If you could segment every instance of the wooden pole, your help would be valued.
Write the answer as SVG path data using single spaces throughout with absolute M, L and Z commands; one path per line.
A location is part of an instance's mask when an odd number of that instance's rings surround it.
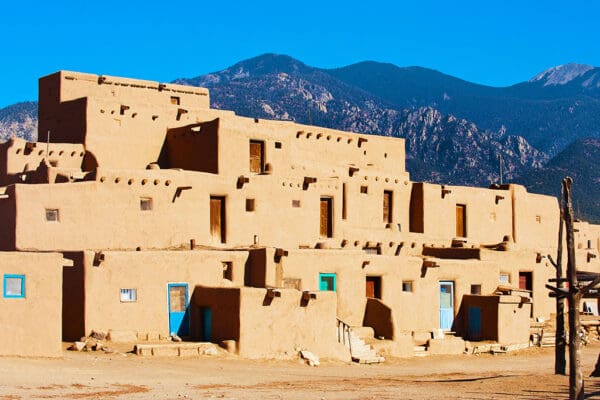
M 571 193 L 572 181 L 571 177 L 567 177 L 563 180 L 564 202 L 565 200 L 564 213 L 566 231 L 567 251 L 567 277 L 569 284 L 569 366 L 569 400 L 584 400 L 584 384 L 580 358 L 581 346 L 579 310 L 579 306 L 582 294 L 578 287 L 575 258 L 573 221 L 574 221 Z
M 555 374 L 566 375 L 566 346 L 565 323 L 564 317 L 565 303 L 565 298 L 562 296 L 556 296 L 556 315 L 555 360 Z M 556 269 L 556 280 L 558 289 L 564 288 L 562 265 L 563 241 L 564 212 L 563 211 L 564 201 L 563 199 L 564 193 L 561 193 L 560 206 L 559 233 L 558 237 L 557 258 L 556 263 L 553 263 Z

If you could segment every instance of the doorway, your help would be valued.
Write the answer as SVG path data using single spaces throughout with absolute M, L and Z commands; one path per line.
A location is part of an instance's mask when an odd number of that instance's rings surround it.
M 210 229 L 213 240 L 222 243 L 226 243 L 226 234 L 225 225 L 226 221 L 225 210 L 225 197 L 221 196 L 210 196 Z
M 320 236 L 328 238 L 332 237 L 332 197 L 321 197 L 320 202 Z
M 467 237 L 466 222 L 466 205 L 460 204 L 456 204 L 456 236 L 459 237 L 463 237 L 463 238 Z
M 189 324 L 188 301 L 188 283 L 168 283 L 168 301 L 169 323 L 169 331 L 171 335 L 185 336 L 189 336 Z
M 372 298 L 381 299 L 381 277 L 377 276 L 366 276 L 366 298 Z
M 450 281 L 439 281 L 439 305 L 440 303 L 439 311 L 440 329 L 445 330 L 451 330 L 452 328 L 454 316 L 454 282 Z

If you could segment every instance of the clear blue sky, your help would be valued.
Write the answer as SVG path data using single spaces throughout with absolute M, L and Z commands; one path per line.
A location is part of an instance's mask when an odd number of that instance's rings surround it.
M 418 1 L 290 1 L 153 1 L 122 0 L 92 1 L 22 1 L 3 1 L 0 28 L 2 42 L 0 108 L 18 101 L 37 99 L 37 78 L 61 69 L 170 81 L 179 77 L 191 77 L 223 69 L 239 61 L 268 52 L 287 54 L 315 67 L 337 67 L 365 60 L 388 62 L 401 66 L 417 65 L 432 68 L 470 81 L 497 86 L 505 86 L 522 81 L 551 66 L 572 62 L 600 65 L 600 2 L 592 0 L 554 1 L 513 0 L 501 1 L 422 0 Z

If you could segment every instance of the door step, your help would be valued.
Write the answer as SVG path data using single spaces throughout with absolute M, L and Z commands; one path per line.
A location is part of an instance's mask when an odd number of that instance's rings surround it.
M 141 356 L 178 356 L 180 357 L 206 355 L 217 355 L 218 353 L 216 346 L 212 343 L 199 342 L 197 343 L 179 343 L 157 344 L 136 344 L 134 348 L 134 354 Z

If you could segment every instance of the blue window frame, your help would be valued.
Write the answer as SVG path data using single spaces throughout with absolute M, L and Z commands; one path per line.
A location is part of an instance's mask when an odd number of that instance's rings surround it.
M 3 278 L 3 298 L 25 298 L 25 275 L 5 274 Z

